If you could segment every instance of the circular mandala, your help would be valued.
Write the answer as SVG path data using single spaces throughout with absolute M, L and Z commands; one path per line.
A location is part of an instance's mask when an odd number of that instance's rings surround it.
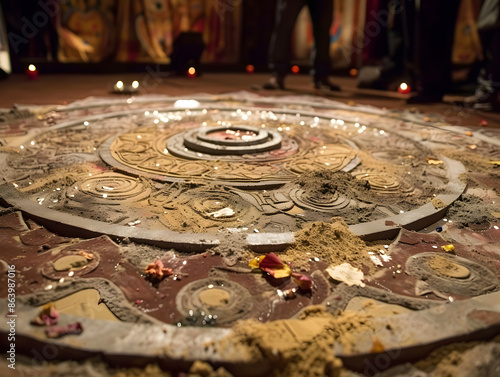
M 357 234 L 383 232 L 394 225 L 375 224 L 364 226 L 363 222 L 373 222 L 394 216 L 388 224 L 404 225 L 415 221 L 412 212 L 442 194 L 446 200 L 461 194 L 465 185 L 457 181 L 462 168 L 449 169 L 452 160 L 441 157 L 443 164 L 438 167 L 427 165 L 426 157 L 433 155 L 431 143 L 422 144 L 420 136 L 413 138 L 410 130 L 400 128 L 400 121 L 384 114 L 365 114 L 355 109 L 335 109 L 326 104 L 295 102 L 277 99 L 264 104 L 246 99 L 229 102 L 204 98 L 198 101 L 195 108 L 181 109 L 171 100 L 164 102 L 136 102 L 111 109 L 102 105 L 60 109 L 62 115 L 47 131 L 27 137 L 17 152 L 0 154 L 4 184 L 0 194 L 7 203 L 25 210 L 28 202 L 33 216 L 56 219 L 64 213 L 64 224 L 121 237 L 133 237 L 176 246 L 180 244 L 204 245 L 211 236 L 218 243 L 221 232 L 262 233 L 254 236 L 264 243 L 270 242 L 275 233 L 286 233 L 289 238 L 305 222 L 322 220 L 341 215 Z M 328 172 L 349 174 L 330 192 L 310 192 L 309 187 L 295 182 L 324 169 Z M 219 154 L 221 147 L 238 149 L 238 153 Z M 363 217 L 348 209 L 354 207 L 362 209 Z M 185 237 L 188 232 L 204 234 L 197 236 Z M 370 178 L 352 179 L 368 173 Z
M 330 191 L 322 193 L 313 192 L 313 191 L 295 188 L 290 191 L 290 196 L 298 206 L 324 212 L 329 212 L 346 208 L 351 203 L 350 199 L 343 197 L 337 192 L 332 192 Z
M 221 278 L 209 278 L 207 279 L 198 280 L 187 285 L 180 290 L 176 297 L 176 305 L 178 310 L 186 317 L 192 317 L 194 313 L 200 313 L 203 315 L 209 315 L 216 318 L 216 322 L 221 325 L 233 323 L 238 320 L 244 318 L 251 310 L 253 305 L 251 296 L 247 289 L 237 283 Z
M 237 194 L 229 191 L 225 191 L 224 188 L 199 189 L 192 189 L 185 187 L 173 187 L 156 195 L 149 201 L 166 209 L 167 209 L 159 219 L 170 228 L 180 231 L 190 231 L 199 232 L 200 230 L 215 227 L 236 227 L 249 224 L 258 217 L 258 212 L 257 208 Z
M 498 279 L 494 273 L 487 268 L 478 263 L 454 255 L 438 253 L 421 253 L 409 258 L 406 264 L 406 269 L 407 273 L 416 278 L 424 281 L 433 289 L 441 293 L 472 297 L 496 290 L 499 285 Z
M 378 195 L 387 196 L 391 196 L 395 198 L 411 195 L 415 193 L 415 189 L 408 181 L 404 181 L 400 178 L 391 174 L 369 171 L 357 172 L 355 176 L 358 180 L 366 183 L 369 187 L 370 191 Z
M 86 202 L 104 204 L 120 204 L 124 202 L 131 202 L 143 200 L 149 197 L 151 191 L 148 186 L 143 180 L 115 173 L 106 173 L 97 176 L 93 176 L 67 189 L 66 194 L 67 198 L 79 202 Z

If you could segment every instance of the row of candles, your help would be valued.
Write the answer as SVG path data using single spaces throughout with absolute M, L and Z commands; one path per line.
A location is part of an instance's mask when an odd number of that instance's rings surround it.
M 122 80 L 117 81 L 113 87 L 113 92 L 118 93 L 126 93 L 137 92 L 140 85 L 138 81 L 133 81 L 130 86 L 126 86 Z M 38 71 L 35 65 L 30 64 L 26 71 L 27 77 L 31 80 L 37 80 L 39 75 Z M 407 94 L 411 93 L 411 88 L 407 83 L 403 82 L 398 86 L 398 92 L 402 94 Z M 190 78 L 195 78 L 197 75 L 196 69 L 193 67 L 189 67 L 186 74 Z M 250 64 L 246 66 L 246 72 L 252 75 L 255 71 L 255 67 Z M 294 64 L 291 68 L 291 72 L 295 74 L 300 73 L 300 67 Z M 348 73 L 353 77 L 357 76 L 359 70 L 352 68 Z

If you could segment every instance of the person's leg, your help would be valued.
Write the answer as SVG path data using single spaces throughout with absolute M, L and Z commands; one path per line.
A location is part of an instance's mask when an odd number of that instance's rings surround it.
M 485 0 L 482 5 L 478 19 L 477 24 L 486 59 L 484 66 L 477 80 L 477 84 L 475 94 L 466 98 L 462 104 L 467 107 L 479 110 L 489 110 L 500 111 L 500 0 Z
M 418 89 L 419 93 L 416 97 L 410 98 L 408 102 L 412 103 L 441 101 L 443 96 L 448 88 L 451 80 L 451 57 L 457 13 L 460 2 L 455 0 L 420 0 L 420 8 L 417 12 L 416 49 L 416 55 L 418 83 Z
M 271 81 L 264 86 L 268 89 L 283 89 L 284 85 L 283 80 L 288 72 L 291 58 L 290 44 L 290 40 L 297 17 L 304 5 L 306 0 L 278 0 L 276 10 L 276 19 L 274 28 L 270 43 L 269 52 L 269 63 L 270 68 L 273 72 L 273 77 Z
M 496 28 L 482 33 L 482 40 L 487 58 L 485 68 L 481 70 L 481 73 L 477 80 L 477 84 L 475 94 L 465 99 L 463 105 L 477 110 L 496 111 L 500 111 L 500 29 Z
M 491 60 L 486 68 L 486 72 L 489 80 L 491 80 L 494 87 L 499 91 L 500 85 L 500 28 L 496 28 L 492 33 L 492 38 L 490 46 Z
M 333 17 L 333 0 L 308 0 L 307 2 L 311 17 L 315 44 L 312 56 L 312 61 L 313 67 L 312 74 L 316 87 L 324 87 L 331 90 L 340 90 L 339 86 L 329 83 L 328 78 L 330 71 L 330 29 Z

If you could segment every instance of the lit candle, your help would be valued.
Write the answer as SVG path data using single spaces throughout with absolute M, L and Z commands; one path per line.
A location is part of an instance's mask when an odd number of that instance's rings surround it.
M 252 65 L 250 64 L 246 66 L 246 72 L 250 74 L 253 74 L 255 70 L 255 67 Z
M 398 92 L 402 94 L 407 94 L 411 92 L 411 88 L 404 82 L 400 84 L 398 88 Z
M 187 76 L 190 78 L 192 78 L 196 77 L 196 69 L 194 67 L 190 67 L 187 72 Z
M 38 71 L 35 65 L 32 64 L 31 63 L 26 71 L 26 73 L 27 75 L 30 80 L 37 80 L 38 78 Z
M 296 74 L 299 73 L 300 69 L 299 66 L 295 65 L 291 67 L 291 69 L 292 73 Z
M 124 88 L 124 84 L 123 81 L 118 81 L 114 86 L 114 90 L 117 92 L 123 92 Z

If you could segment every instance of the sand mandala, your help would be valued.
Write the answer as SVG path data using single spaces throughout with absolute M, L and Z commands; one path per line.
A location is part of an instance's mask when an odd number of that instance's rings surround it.
M 379 371 L 408 359 L 412 349 L 423 344 L 439 344 L 499 325 L 498 297 L 500 285 L 499 175 L 496 169 L 500 143 L 496 130 L 475 129 L 473 134 L 414 112 L 392 112 L 366 107 L 346 105 L 314 97 L 264 98 L 243 93 L 220 96 L 199 96 L 191 98 L 148 97 L 123 100 L 90 99 L 40 113 L 30 126 L 25 119 L 2 137 L 0 198 L 4 209 L 0 214 L 0 236 L 4 246 L 0 280 L 6 280 L 13 264 L 16 277 L 19 351 L 29 354 L 32 341 L 72 349 L 60 356 L 71 360 L 73 349 L 85 358 L 98 354 L 127 354 L 128 358 L 148 363 L 158 360 L 185 372 L 195 359 L 223 366 L 236 375 L 315 375 L 307 366 L 320 365 L 320 374 L 337 375 L 343 366 L 354 376 L 381 355 L 397 348 L 402 353 Z M 409 320 L 419 329 L 404 338 Z M 95 335 L 109 332 L 115 335 L 104 341 Z M 0 289 L 1 297 L 7 297 L 6 282 Z
M 113 236 L 134 238 L 134 232 L 156 244 L 162 238 L 168 247 L 168 239 L 172 239 L 171 247 L 183 241 L 198 250 L 208 247 L 201 240 L 219 243 L 221 233 L 261 234 L 254 242 L 264 245 L 275 242 L 267 234 L 280 234 L 289 239 L 305 223 L 340 216 L 360 235 L 373 239 L 384 238 L 392 228 L 394 236 L 399 226 L 420 229 L 436 220 L 435 215 L 461 195 L 465 187 L 458 178 L 464 169 L 460 162 L 438 155 L 433 145 L 420 136 L 395 129 L 400 121 L 353 111 L 346 115 L 320 108 L 313 112 L 310 107 L 289 102 L 262 105 L 251 101 L 229 103 L 208 99 L 204 102 L 180 100 L 171 104 L 155 103 L 157 110 L 149 110 L 154 104 L 131 105 L 127 111 L 108 113 L 109 109 L 98 102 L 86 107 L 60 109 L 57 114 L 64 120 L 36 134 L 1 157 L 5 164 L 2 172 L 8 182 L 2 186 L 2 197 L 8 202 L 36 212 L 36 216 L 53 220 L 63 214 L 66 225 Z M 83 110 L 92 113 L 81 118 Z M 420 221 L 418 226 L 412 225 L 417 217 Z M 205 234 L 193 237 L 190 233 Z

